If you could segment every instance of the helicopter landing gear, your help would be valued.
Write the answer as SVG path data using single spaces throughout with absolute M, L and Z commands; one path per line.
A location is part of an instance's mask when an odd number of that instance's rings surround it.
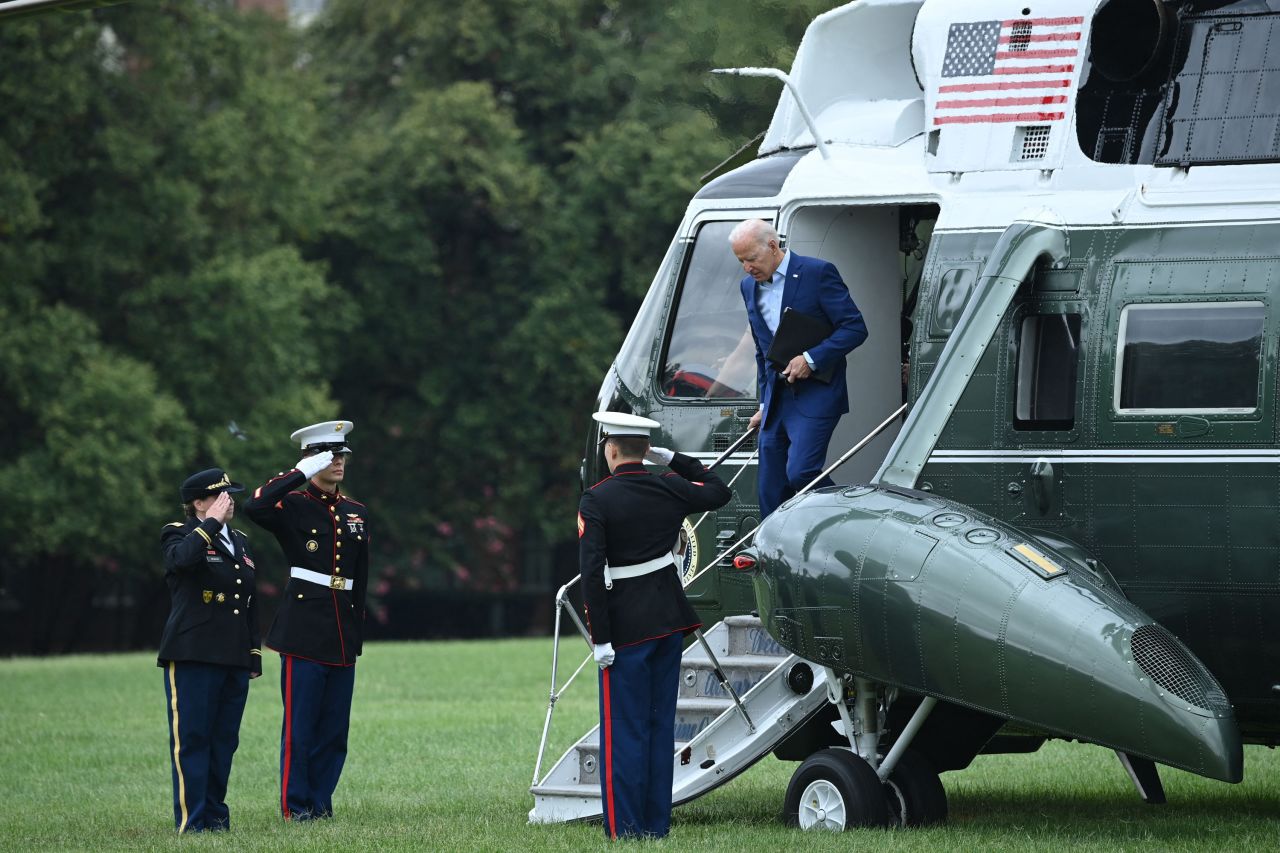
M 926 758 L 912 750 L 907 750 L 901 756 L 896 766 L 884 783 L 884 788 L 892 825 L 907 827 L 927 826 L 945 823 L 948 812 L 947 797 L 938 774 Z
M 889 810 L 883 787 L 876 773 L 866 761 L 845 748 L 825 748 L 815 753 L 803 762 L 789 783 L 784 806 L 783 821 L 804 830 L 840 831 L 860 827 L 882 828 L 889 825 Z
M 836 706 L 840 719 L 838 726 L 849 743 L 849 748 L 825 748 L 808 757 L 793 776 L 785 797 L 784 820 L 803 829 L 843 830 L 854 827 L 925 826 L 944 823 L 948 814 L 947 797 L 937 772 L 924 756 L 908 748 L 936 704 L 935 698 L 925 696 L 886 754 L 879 751 L 880 741 L 885 733 L 884 719 L 898 692 L 863 678 L 839 675 L 833 670 L 827 669 L 828 699 Z

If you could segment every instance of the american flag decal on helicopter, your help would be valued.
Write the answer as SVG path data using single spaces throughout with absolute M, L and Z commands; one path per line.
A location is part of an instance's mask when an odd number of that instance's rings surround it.
M 1082 45 L 1082 17 L 1056 17 L 951 24 L 942 69 L 943 83 L 937 87 L 933 125 L 1032 122 L 1055 122 L 1065 118 Z

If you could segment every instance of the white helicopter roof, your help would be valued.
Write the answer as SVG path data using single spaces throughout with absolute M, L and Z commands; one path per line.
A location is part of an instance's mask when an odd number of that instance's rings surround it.
M 1280 218 L 1280 164 L 1262 163 L 1186 169 L 1096 162 L 1081 150 L 1075 130 L 1075 99 L 1082 80 L 1089 72 L 1089 35 L 1102 0 L 1004 0 L 858 0 L 815 18 L 802 40 L 790 76 L 826 145 L 805 155 L 788 174 L 776 199 L 779 206 L 863 200 L 934 199 L 943 207 L 939 228 L 998 227 L 1033 210 L 1048 207 L 1064 222 L 1112 227 L 1154 223 Z M 817 144 L 793 93 L 785 86 L 759 152 L 763 156 Z

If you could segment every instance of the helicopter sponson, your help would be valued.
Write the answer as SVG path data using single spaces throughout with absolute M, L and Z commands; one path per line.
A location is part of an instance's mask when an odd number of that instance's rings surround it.
M 760 615 L 770 633 L 789 651 L 839 674 L 854 675 L 1066 737 L 1094 743 L 1231 783 L 1242 780 L 1241 736 L 1225 692 L 1203 664 L 1176 637 L 1123 597 L 1104 567 L 1067 542 L 1051 543 L 962 505 L 923 491 L 881 486 L 823 488 L 794 498 L 765 519 L 743 565 L 752 563 Z

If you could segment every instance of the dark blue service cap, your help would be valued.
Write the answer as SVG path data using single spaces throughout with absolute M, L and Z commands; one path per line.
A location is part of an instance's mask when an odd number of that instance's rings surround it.
M 181 487 L 181 498 L 184 503 L 200 498 L 212 497 L 222 492 L 240 492 L 244 490 L 243 484 L 230 481 L 228 476 L 224 470 L 219 468 L 211 468 L 192 475 L 185 480 Z

